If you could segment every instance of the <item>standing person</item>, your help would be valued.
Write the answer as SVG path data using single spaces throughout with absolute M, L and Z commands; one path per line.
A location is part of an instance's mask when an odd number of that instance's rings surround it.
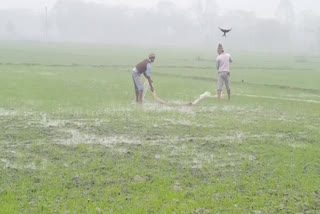
M 150 89 L 153 93 L 154 90 L 152 84 L 153 82 L 151 78 L 151 63 L 153 63 L 155 59 L 155 55 L 156 54 L 153 53 L 149 54 L 148 58 L 139 63 L 133 68 L 132 72 L 132 76 L 135 88 L 136 98 L 136 102 L 140 104 L 142 104 L 143 88 L 143 86 L 140 75 L 143 74 L 147 79 L 149 83 Z
M 225 83 L 228 95 L 228 100 L 230 100 L 231 95 L 231 91 L 229 85 L 230 69 L 230 65 L 232 62 L 231 55 L 227 53 L 224 53 L 224 51 L 223 46 L 219 43 L 217 51 L 219 55 L 218 56 L 216 62 L 216 67 L 218 71 L 218 87 L 217 91 L 218 99 L 220 99 L 223 86 Z

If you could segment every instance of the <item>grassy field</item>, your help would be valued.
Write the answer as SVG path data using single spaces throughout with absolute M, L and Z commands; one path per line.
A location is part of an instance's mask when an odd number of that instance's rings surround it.
M 150 49 L 86 45 L 71 45 L 0 43 L 0 213 L 181 213 L 252 213 L 256 214 L 273 213 L 320 213 L 320 56 L 285 54 L 231 52 L 234 59 L 231 77 L 232 99 L 229 103 L 225 96 L 219 101 L 213 98 L 207 99 L 192 107 L 171 107 L 157 104 L 149 93 L 143 106 L 133 105 L 134 90 L 130 71 L 136 63 L 149 53 Z M 155 50 L 157 57 L 153 67 L 154 87 L 161 98 L 170 102 L 185 103 L 192 101 L 206 90 L 216 94 L 215 50 L 201 50 L 161 48 Z

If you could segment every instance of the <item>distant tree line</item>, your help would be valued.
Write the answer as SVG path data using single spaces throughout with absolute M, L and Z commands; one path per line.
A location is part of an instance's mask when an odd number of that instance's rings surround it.
M 161 0 L 151 9 L 136 9 L 120 6 L 108 6 L 101 4 L 84 2 L 77 0 L 59 0 L 50 11 L 36 14 L 28 11 L 10 10 L 0 10 L 0 40 L 28 40 L 87 42 L 121 44 L 148 45 L 147 44 L 173 46 L 196 46 L 215 47 L 218 42 L 225 42 L 234 49 L 247 50 L 297 50 L 320 51 L 320 17 L 309 13 L 295 14 L 290 0 L 281 0 L 276 12 L 277 18 L 271 19 L 258 18 L 254 13 L 242 11 L 233 11 L 227 14 L 219 15 L 219 6 L 214 0 L 194 0 L 194 6 L 188 11 L 179 9 L 171 0 Z M 226 39 L 222 38 L 218 27 L 233 28 Z

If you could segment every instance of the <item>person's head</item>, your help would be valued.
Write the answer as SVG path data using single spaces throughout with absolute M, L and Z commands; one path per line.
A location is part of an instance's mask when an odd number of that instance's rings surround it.
M 153 61 L 154 63 L 155 58 L 155 54 L 154 53 L 150 53 L 148 57 L 152 63 Z
M 217 50 L 217 51 L 219 55 L 223 53 L 224 51 L 222 44 L 219 43 Z

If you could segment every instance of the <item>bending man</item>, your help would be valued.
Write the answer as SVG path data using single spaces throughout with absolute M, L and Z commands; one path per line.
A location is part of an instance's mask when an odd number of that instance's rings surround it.
M 228 95 L 228 100 L 230 100 L 231 95 L 231 91 L 229 85 L 230 69 L 230 65 L 232 62 L 231 55 L 227 53 L 224 53 L 224 50 L 221 44 L 219 44 L 218 47 L 217 51 L 219 55 L 217 58 L 216 63 L 216 67 L 218 71 L 218 88 L 217 92 L 218 98 L 219 100 L 221 98 L 221 94 L 224 83 L 226 86 L 227 91 Z
M 140 75 L 143 74 L 147 79 L 149 83 L 150 89 L 153 93 L 154 88 L 153 90 L 151 75 L 151 63 L 153 63 L 155 59 L 155 54 L 151 53 L 148 58 L 139 63 L 133 68 L 132 73 L 133 80 L 135 88 L 136 98 L 136 102 L 140 104 L 142 104 L 143 88 L 143 86 Z

